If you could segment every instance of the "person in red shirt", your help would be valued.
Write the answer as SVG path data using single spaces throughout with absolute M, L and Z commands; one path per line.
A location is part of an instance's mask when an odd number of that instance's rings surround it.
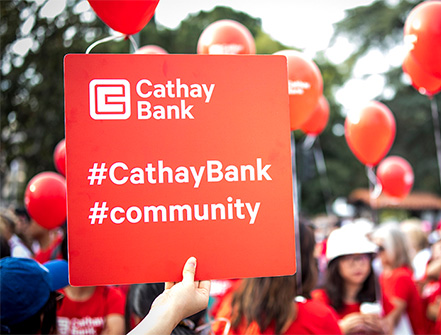
M 432 235 L 431 258 L 426 266 L 425 274 L 419 283 L 421 287 L 421 293 L 427 318 L 429 319 L 428 334 L 441 334 L 441 275 L 441 237 L 436 230 Z
M 216 316 L 217 320 L 228 319 L 231 324 L 228 334 L 341 334 L 335 315 L 328 307 L 318 302 L 309 300 L 303 297 L 295 299 L 298 293 L 302 293 L 309 298 L 310 292 L 315 285 L 317 277 L 317 268 L 313 255 L 315 244 L 313 231 L 301 222 L 300 227 L 300 241 L 302 261 L 302 292 L 298 292 L 296 288 L 296 276 L 253 278 L 246 279 L 238 283 L 237 289 L 225 297 Z M 223 334 L 227 330 L 214 324 L 213 329 L 216 334 Z
M 324 287 L 313 291 L 312 296 L 314 300 L 321 301 L 326 305 L 333 308 L 339 318 L 339 326 L 344 334 L 366 332 L 382 333 L 386 331 L 386 325 L 379 316 L 379 305 L 375 313 L 365 313 L 361 308 L 362 304 L 373 304 L 369 307 L 374 307 L 377 298 L 375 289 L 376 281 L 371 261 L 378 247 L 369 240 L 357 224 L 350 224 L 333 231 L 328 238 L 326 255 L 328 266 Z
M 103 286 L 81 287 L 73 287 L 69 286 L 59 291 L 65 296 L 57 312 L 57 324 L 59 335 L 110 334 L 124 334 L 124 308 L 125 302 L 124 297 L 118 288 Z
M 117 287 L 103 286 L 77 287 L 67 286 L 59 292 L 65 296 L 61 304 L 57 309 L 57 321 L 58 333 L 61 335 L 76 335 L 111 334 L 125 334 L 124 320 L 125 304 L 125 296 L 121 290 Z M 63 259 L 68 260 L 67 239 L 66 234 L 60 245 L 60 251 Z
M 383 300 L 383 309 L 385 314 L 385 318 L 391 329 L 395 329 L 396 333 L 404 334 L 405 330 L 411 334 L 427 334 L 428 322 L 423 309 L 423 303 L 413 278 L 412 267 L 408 252 L 408 247 L 404 233 L 400 230 L 398 225 L 388 223 L 382 225 L 374 233 L 373 237 L 375 242 L 379 247 L 378 251 L 383 269 L 379 279 Z

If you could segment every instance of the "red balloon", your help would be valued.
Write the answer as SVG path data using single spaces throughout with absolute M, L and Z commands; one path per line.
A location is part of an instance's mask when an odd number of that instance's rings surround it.
M 142 30 L 152 17 L 158 4 L 159 0 L 88 0 L 95 13 L 112 29 L 126 35 L 130 35 L 135 34 Z
M 377 165 L 389 151 L 394 141 L 396 130 L 396 125 L 394 117 L 392 113 L 388 107 L 381 103 L 376 101 L 371 101 L 359 111 L 349 113 L 345 121 L 345 136 L 349 147 L 355 156 L 364 164 L 371 166 Z
M 255 54 L 255 44 L 253 36 L 247 28 L 239 22 L 231 20 L 219 20 L 206 27 L 200 36 L 198 41 L 197 50 L 197 54 Z
M 410 53 L 408 53 L 405 58 L 403 64 L 403 71 L 408 74 L 412 82 L 412 86 L 416 88 L 420 93 L 425 95 L 432 96 L 438 93 L 441 89 L 441 78 L 438 78 L 428 73 L 424 70 L 421 67 L 414 59 Z
M 54 163 L 56 170 L 64 176 L 66 176 L 66 154 L 65 139 L 62 139 L 57 145 L 55 148 L 53 156 Z
M 139 48 L 135 53 L 136 54 L 168 54 L 168 52 L 164 49 L 156 45 L 147 45 Z
M 414 175 L 413 170 L 408 161 L 401 157 L 397 156 L 390 156 L 385 159 L 378 165 L 377 172 L 377 176 L 382 186 L 383 191 L 389 196 L 399 198 L 401 199 L 407 196 L 410 192 L 413 186 L 414 180 Z
M 441 1 L 425 1 L 412 9 L 406 20 L 404 28 L 404 37 L 405 43 L 409 45 L 412 57 L 417 61 L 424 71 L 433 76 L 441 78 Z
M 319 99 L 317 105 L 312 114 L 308 119 L 300 128 L 304 133 L 309 135 L 318 136 L 325 128 L 328 122 L 330 111 L 329 104 L 326 98 L 322 95 Z
M 28 184 L 26 188 L 24 199 L 25 206 L 29 214 L 38 224 L 47 229 L 53 229 L 63 224 L 66 219 L 66 182 L 64 177 L 54 172 L 42 172 L 33 177 Z
M 316 64 L 301 53 L 293 50 L 286 50 L 275 53 L 277 55 L 282 55 L 286 56 L 288 64 L 288 83 L 289 95 L 290 117 L 290 122 L 291 130 L 297 130 L 305 123 L 312 114 L 316 106 L 323 91 L 323 80 L 319 69 Z

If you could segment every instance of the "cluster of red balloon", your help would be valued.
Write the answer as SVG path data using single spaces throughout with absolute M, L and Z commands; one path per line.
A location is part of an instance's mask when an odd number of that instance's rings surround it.
M 42 172 L 34 176 L 27 185 L 25 192 L 24 200 L 25 206 L 29 214 L 38 224 L 47 229 L 53 229 L 62 225 L 66 220 L 66 196 L 65 163 L 65 139 L 59 142 L 54 151 L 54 163 L 57 170 L 61 174 L 53 172 Z
M 382 191 L 387 195 L 395 198 L 402 199 L 408 195 L 413 185 L 414 177 L 412 168 L 408 162 L 403 158 L 398 156 L 390 156 L 382 161 L 391 148 L 395 137 L 396 127 L 394 116 L 388 107 L 381 103 L 376 101 L 371 101 L 358 111 L 354 111 L 348 114 L 345 121 L 345 136 L 349 147 L 355 156 L 364 164 L 371 169 L 378 165 L 377 172 L 377 180 L 381 185 Z
M 422 94 L 432 96 L 441 91 L 441 1 L 432 0 L 434 1 L 426 1 L 416 6 L 410 13 L 406 19 L 404 29 L 404 40 L 407 45 L 409 50 L 403 63 L 403 69 L 410 77 L 412 81 L 412 85 Z

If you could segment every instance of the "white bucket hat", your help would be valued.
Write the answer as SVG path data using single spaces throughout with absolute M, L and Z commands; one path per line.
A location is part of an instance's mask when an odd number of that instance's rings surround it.
M 327 243 L 326 257 L 328 262 L 340 256 L 355 254 L 376 253 L 378 249 L 377 245 L 371 242 L 367 237 L 363 229 L 358 229 L 357 224 L 349 224 L 341 228 L 334 230 L 329 236 Z

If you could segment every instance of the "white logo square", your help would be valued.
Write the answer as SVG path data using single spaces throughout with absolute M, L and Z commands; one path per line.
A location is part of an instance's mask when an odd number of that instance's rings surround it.
M 130 83 L 124 79 L 94 79 L 89 83 L 90 115 L 94 120 L 124 120 L 129 118 L 131 114 L 130 99 Z

